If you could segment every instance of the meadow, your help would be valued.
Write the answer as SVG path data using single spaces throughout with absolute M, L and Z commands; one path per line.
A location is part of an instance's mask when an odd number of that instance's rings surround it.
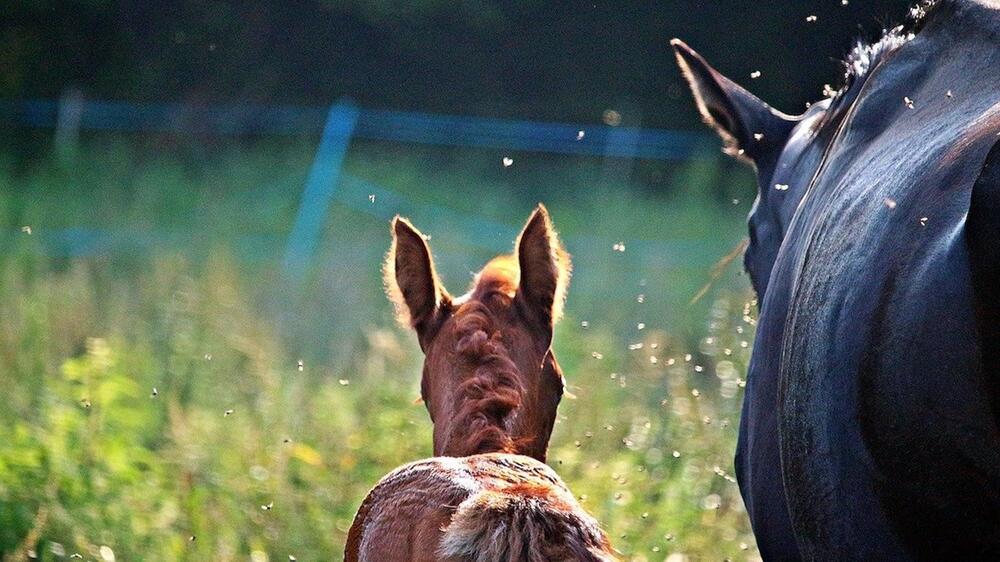
M 313 154 L 310 139 L 246 140 L 237 143 L 103 134 L 87 136 L 72 153 L 55 153 L 41 137 L 0 158 L 0 551 L 4 561 L 25 560 L 338 560 L 355 511 L 370 486 L 395 466 L 431 455 L 430 420 L 418 399 L 421 358 L 414 336 L 396 325 L 380 283 L 380 263 L 389 243 L 388 219 L 401 212 L 429 235 L 444 279 L 453 293 L 461 293 L 471 274 L 496 253 L 509 252 L 513 238 L 535 203 L 544 200 L 575 262 L 566 315 L 556 331 L 555 349 L 571 394 L 562 402 L 548 461 L 605 527 L 625 561 L 759 560 L 732 473 L 732 455 L 755 315 L 752 293 L 737 263 L 712 269 L 742 239 L 753 188 L 750 172 L 714 156 L 682 163 L 637 162 L 517 153 L 507 168 L 496 151 L 422 148 L 361 142 L 353 145 L 308 270 L 300 275 L 281 267 L 284 247 Z

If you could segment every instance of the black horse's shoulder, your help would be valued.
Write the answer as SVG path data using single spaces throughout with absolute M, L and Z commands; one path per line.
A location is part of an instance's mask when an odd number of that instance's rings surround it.
M 998 427 L 1000 427 L 1000 137 L 990 150 L 972 190 L 970 205 L 966 226 L 976 303 L 977 325 L 981 340 L 981 350 L 983 378 Z
M 970 212 L 971 218 L 979 221 L 994 218 L 1000 225 L 1000 215 L 995 215 L 1000 208 L 1000 135 L 998 135 L 997 140 L 993 145 L 984 162 L 974 185 Z
M 972 189 L 969 211 L 966 225 L 971 257 L 979 275 L 1000 276 L 1000 136 L 988 153 Z

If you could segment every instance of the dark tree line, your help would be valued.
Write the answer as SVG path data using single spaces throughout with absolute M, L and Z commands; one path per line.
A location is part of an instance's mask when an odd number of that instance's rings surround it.
M 785 111 L 798 111 L 807 100 L 818 98 L 824 83 L 838 80 L 838 62 L 857 38 L 875 39 L 884 25 L 904 20 L 908 0 L 798 0 L 546 1 L 540 0 L 466 1 L 306 0 L 229 2 L 197 0 L 11 0 L 0 12 L 0 99 L 51 98 L 72 86 L 95 98 L 160 101 L 248 101 L 268 103 L 325 104 L 344 95 L 373 107 L 534 119 L 597 122 L 607 108 L 619 109 L 625 123 L 678 127 L 694 126 L 695 117 L 674 68 L 668 42 L 672 36 L 682 37 L 719 67 Z M 751 81 L 750 72 L 760 70 L 761 77 Z

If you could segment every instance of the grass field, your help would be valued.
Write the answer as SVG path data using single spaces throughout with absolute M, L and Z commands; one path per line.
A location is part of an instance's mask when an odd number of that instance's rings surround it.
M 45 146 L 0 160 L 0 550 L 5 560 L 82 558 L 104 560 L 338 560 L 355 510 L 371 485 L 397 465 L 429 455 L 431 423 L 417 399 L 421 358 L 413 336 L 395 326 L 379 281 L 380 261 L 389 244 L 388 219 L 399 211 L 428 233 L 445 281 L 455 293 L 490 256 L 505 251 L 535 203 L 545 201 L 575 260 L 566 319 L 557 328 L 555 347 L 573 397 L 563 400 L 548 460 L 608 531 L 625 561 L 758 559 L 732 474 L 732 454 L 754 314 L 746 282 L 733 264 L 697 304 L 689 301 L 710 278 L 712 266 L 742 238 L 752 191 L 749 172 L 712 160 L 680 164 L 645 163 L 633 167 L 582 158 L 518 155 L 506 169 L 499 153 L 362 144 L 353 146 L 309 271 L 300 278 L 280 268 L 284 246 L 312 157 L 309 140 L 203 147 L 198 143 L 159 138 L 97 136 L 86 139 L 75 155 L 52 156 Z

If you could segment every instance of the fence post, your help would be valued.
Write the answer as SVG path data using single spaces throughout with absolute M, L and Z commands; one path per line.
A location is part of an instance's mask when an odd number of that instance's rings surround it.
M 285 274 L 296 280 L 301 280 L 318 243 L 323 224 L 340 176 L 342 166 L 359 114 L 359 109 L 350 101 L 341 101 L 331 106 L 313 163 L 309 173 L 295 220 L 286 247 L 283 263 Z
M 54 143 L 57 156 L 63 165 L 70 163 L 76 155 L 80 133 L 81 123 L 85 100 L 82 92 L 74 87 L 65 90 L 59 100 L 56 127 L 54 138 Z

